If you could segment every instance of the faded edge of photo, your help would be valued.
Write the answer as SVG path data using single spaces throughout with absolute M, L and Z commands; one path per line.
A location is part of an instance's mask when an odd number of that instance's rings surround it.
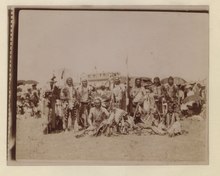
M 51 161 L 46 162 L 42 161 L 31 161 L 33 162 L 19 161 L 22 163 L 15 163 L 16 159 L 16 107 L 17 91 L 16 87 L 17 83 L 17 68 L 18 36 L 19 12 L 19 11 L 23 9 L 22 7 L 8 7 L 8 109 L 7 114 L 8 118 L 7 131 L 7 157 L 8 165 L 42 165 L 46 164 L 59 165 L 71 165 L 71 163 L 78 165 L 84 165 L 88 163 L 88 161 L 79 162 Z M 179 10 L 171 10 L 175 7 L 169 8 L 168 9 L 168 5 L 166 10 L 161 5 L 158 9 L 155 5 L 153 8 L 138 8 L 135 10 L 157 11 L 159 8 L 159 11 L 177 11 Z M 185 11 L 199 12 L 200 11 L 209 13 L 208 6 L 202 6 L 197 9 L 193 6 L 189 11 L 185 6 L 182 10 L 180 7 L 180 11 Z M 53 9 L 62 10 L 69 9 L 69 7 L 61 7 L 63 8 L 49 6 L 49 7 L 42 6 L 38 8 L 44 10 L 44 8 L 49 9 Z M 84 8 L 87 10 L 97 10 L 96 7 L 91 7 L 89 8 Z M 209 140 L 207 141 L 207 156 L 209 152 Z M 198 164 L 209 164 L 209 161 L 204 162 L 198 162 Z M 92 165 L 97 164 L 103 165 L 102 162 L 97 161 Z M 141 165 L 147 164 L 144 161 L 136 164 Z M 126 10 L 131 10 L 135 8 L 129 6 Z M 209 124 L 208 122 L 207 135 L 207 139 L 208 139 Z M 112 162 L 115 164 L 121 165 L 121 162 Z M 114 6 L 110 10 L 118 10 Z M 30 9 L 34 11 L 36 7 L 30 7 Z M 162 164 L 159 162 L 151 162 L 154 164 Z M 122 163 L 128 165 L 132 165 L 136 163 L 128 164 L 124 162 Z M 103 9 L 108 10 L 108 7 L 104 6 Z M 180 164 L 184 164 L 188 165 L 188 163 L 183 162 Z M 209 108 L 207 107 L 207 116 L 209 111 L 208 110 Z M 209 84 L 208 87 L 208 92 L 207 90 L 209 96 Z M 175 162 L 171 162 L 170 164 L 175 164 Z M 75 10 L 81 8 L 76 7 Z M 105 164 L 113 164 L 111 162 Z M 74 10 L 75 9 L 71 7 L 70 9 Z M 91 165 L 91 162 L 90 161 L 88 165 Z M 209 102 L 207 99 L 207 105 Z M 28 9 L 29 7 L 24 7 Z M 161 165 L 166 165 L 165 163 Z M 181 6 L 176 6 L 179 7 Z M 207 159 L 208 160 L 208 156 Z

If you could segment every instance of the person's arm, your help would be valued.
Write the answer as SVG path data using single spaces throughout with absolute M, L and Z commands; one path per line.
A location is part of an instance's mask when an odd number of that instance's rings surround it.
M 111 124 L 110 125 L 114 122 L 114 118 L 115 116 L 113 112 L 112 112 L 107 120 L 107 124 Z
M 147 96 L 145 95 L 147 94 L 145 88 L 142 87 L 141 91 L 142 91 L 143 96 Z
M 114 102 L 115 102 L 115 95 L 112 89 L 111 94 L 111 101 Z
M 175 113 L 175 121 L 180 121 L 180 117 L 178 113 Z
M 76 90 L 76 94 L 77 100 L 79 103 L 81 99 L 81 92 L 79 86 Z
M 104 108 L 104 113 L 107 119 L 108 118 L 109 118 L 110 113 L 107 111 L 108 110 Z
M 161 85 L 161 96 L 164 96 L 165 95 L 165 91 L 164 88 L 165 90 L 164 86 L 165 85 Z
M 182 97 L 181 93 L 182 94 L 180 90 L 178 92 L 178 104 L 181 104 Z
M 129 93 L 131 99 L 135 98 L 134 97 L 133 92 L 134 92 L 132 88 Z
M 170 128 L 169 127 L 170 123 L 169 125 L 170 117 L 166 114 L 165 118 L 166 124 L 166 128 Z

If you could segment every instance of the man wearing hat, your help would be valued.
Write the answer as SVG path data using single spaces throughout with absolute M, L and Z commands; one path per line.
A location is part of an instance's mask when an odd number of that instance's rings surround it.
M 48 133 L 54 132 L 56 129 L 56 114 L 55 110 L 56 102 L 59 98 L 60 100 L 60 93 L 61 89 L 59 88 L 58 87 L 56 84 L 57 81 L 55 80 L 56 78 L 54 75 L 49 82 L 50 87 L 49 88 L 49 89 L 45 91 L 44 98 L 48 100 L 48 104 L 47 105 L 49 109 L 48 114 Z

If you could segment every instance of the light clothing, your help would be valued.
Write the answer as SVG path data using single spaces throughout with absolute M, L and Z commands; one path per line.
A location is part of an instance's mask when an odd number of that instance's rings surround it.
M 144 97 L 146 94 L 146 92 L 144 88 L 142 87 L 138 87 L 140 88 L 136 87 L 132 89 L 130 93 L 130 96 L 133 97 L 133 103 L 143 103 L 144 99 Z
M 187 92 L 187 97 L 195 95 L 194 91 L 190 90 L 191 91 Z
M 179 90 L 178 94 L 180 99 L 183 100 L 184 98 L 184 92 L 181 90 Z
M 114 96 L 116 101 L 117 101 L 117 102 L 122 100 L 123 98 L 123 97 L 125 90 L 125 86 L 121 84 L 117 85 L 115 85 L 115 86 L 112 90 Z
M 169 135 L 175 135 L 179 133 L 180 135 L 182 132 L 181 125 L 179 121 L 175 121 L 167 131 Z
M 157 96 L 161 96 L 162 94 L 162 87 L 160 86 L 155 86 L 155 84 L 152 88 L 153 92 L 153 94 Z
M 91 93 L 91 87 L 89 86 L 85 87 L 81 86 L 78 88 L 78 93 L 80 102 L 85 103 L 87 103 L 89 100 Z

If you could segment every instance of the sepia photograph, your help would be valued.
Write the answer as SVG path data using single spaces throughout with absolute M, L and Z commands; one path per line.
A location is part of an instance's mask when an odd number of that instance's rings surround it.
M 109 8 L 27 8 L 9 8 L 9 81 L 8 144 L 9 156 L 13 155 L 14 160 L 20 162 L 68 162 L 74 165 L 122 165 L 180 165 L 207 165 L 209 161 L 209 119 L 208 115 L 209 101 L 209 6 L 188 6 L 144 7 L 138 8 L 130 6 L 122 7 L 117 6 Z

